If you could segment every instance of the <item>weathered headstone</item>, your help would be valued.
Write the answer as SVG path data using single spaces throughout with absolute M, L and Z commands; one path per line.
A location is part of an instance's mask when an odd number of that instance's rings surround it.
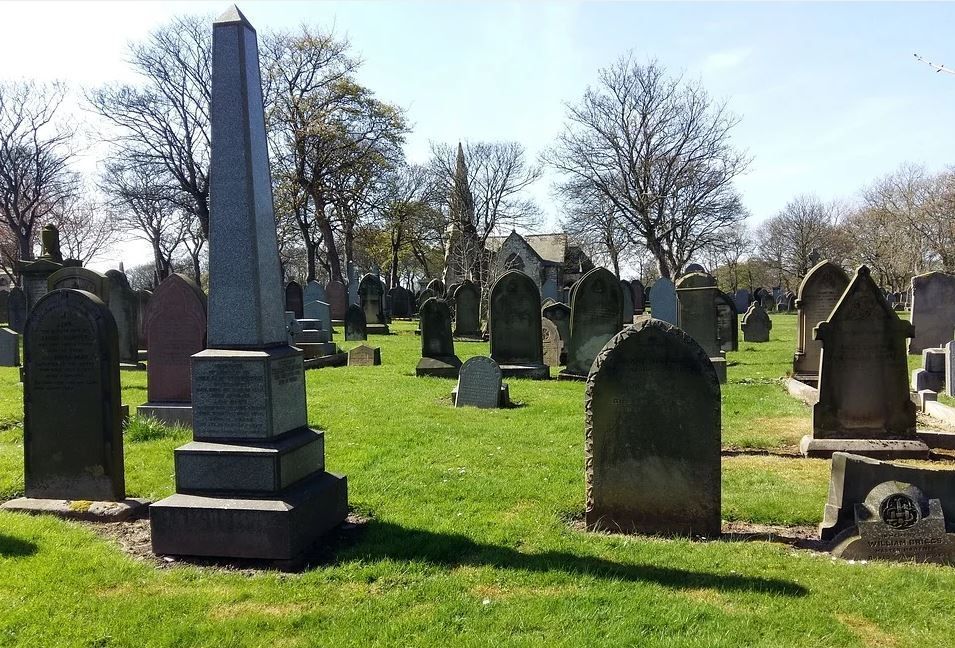
M 502 371 L 495 361 L 489 357 L 475 356 L 465 362 L 460 369 L 458 383 L 455 393 L 455 407 L 472 406 L 482 408 L 497 408 L 500 402 L 502 385 Z
M 744 342 L 755 342 L 757 343 L 769 341 L 769 333 L 772 328 L 772 322 L 769 316 L 763 308 L 759 301 L 754 301 L 746 311 L 743 317 L 741 326 L 744 337 Z
M 19 333 L 24 332 L 27 315 L 26 297 L 19 287 L 15 286 L 10 291 L 8 302 L 8 323 L 10 328 Z
M 360 305 L 359 288 L 359 279 L 357 271 L 352 261 L 348 261 L 346 264 L 347 286 L 347 296 L 349 305 L 354 304 Z
M 331 316 L 334 322 L 343 321 L 348 307 L 348 302 L 347 291 L 343 283 L 339 281 L 330 281 L 326 287 L 326 291 L 328 298 L 328 302 L 331 308 Z
M 457 287 L 452 295 L 454 303 L 454 335 L 458 337 L 471 338 L 481 336 L 480 299 L 480 293 L 476 286 L 469 280 L 465 280 Z
M 561 358 L 563 346 L 557 326 L 549 319 L 545 317 L 542 320 L 542 330 L 543 360 L 545 364 L 552 368 L 560 367 L 561 363 Z
M 738 351 L 738 315 L 733 300 L 727 295 L 717 290 L 715 296 L 715 302 L 717 313 L 718 336 L 720 341 L 720 347 L 722 351 Z
M 646 289 L 641 281 L 634 279 L 629 282 L 632 296 L 634 311 L 634 315 L 641 315 L 645 312 L 646 306 Z
M 347 356 L 347 366 L 372 366 L 381 365 L 381 356 L 380 347 L 372 347 L 362 344 L 348 351 Z
M 10 328 L 0 327 L 0 366 L 9 367 L 17 367 L 20 365 L 19 350 L 19 334 Z
M 28 313 L 39 299 L 49 291 L 49 277 L 63 267 L 64 261 L 60 250 L 59 231 L 55 225 L 47 224 L 41 230 L 42 253 L 40 257 L 34 260 L 21 260 L 16 264 L 16 268 L 21 278 L 21 284 L 25 294 Z
M 539 290 L 533 280 L 523 272 L 512 270 L 501 275 L 491 288 L 489 300 L 489 321 L 490 355 L 500 366 L 504 376 L 520 377 L 534 379 L 549 379 L 549 368 L 543 362 L 540 296 Z
M 820 398 L 813 408 L 813 433 L 803 438 L 800 449 L 808 457 L 829 457 L 835 450 L 880 458 L 905 457 L 928 457 L 928 447 L 916 438 L 916 411 L 909 394 L 905 342 L 912 334 L 912 324 L 898 318 L 881 295 L 866 266 L 861 266 L 826 321 L 818 323 L 814 337 L 822 343 L 818 394 Z
M 435 296 L 440 297 L 444 297 L 446 293 L 445 291 L 446 289 L 445 284 L 439 279 L 435 278 L 430 281 L 427 285 L 426 289 L 431 291 Z
M 306 283 L 303 290 L 303 303 L 305 304 L 318 301 L 326 303 L 329 303 L 328 295 L 325 288 L 318 282 L 314 280 L 311 280 Z
M 137 319 L 138 329 L 137 333 L 138 341 L 138 349 L 143 350 L 148 349 L 148 336 L 146 330 L 146 318 L 149 302 L 153 293 L 149 290 L 136 290 L 137 306 Z
M 119 355 L 121 366 L 143 369 L 139 362 L 138 354 L 139 346 L 139 324 L 138 320 L 139 300 L 135 292 L 130 286 L 125 274 L 117 270 L 110 270 L 105 274 L 109 288 L 109 299 L 108 306 L 117 326 L 119 346 Z
M 555 324 L 559 333 L 562 347 L 565 349 L 570 339 L 570 325 L 571 307 L 560 302 L 557 302 L 542 308 L 542 316 Z
M 369 332 L 388 332 L 384 311 L 384 287 L 378 277 L 372 274 L 365 274 L 359 284 L 359 295 L 360 303 L 364 313 Z
M 284 302 L 284 310 L 293 313 L 296 318 L 304 318 L 304 298 L 302 286 L 294 280 L 289 282 L 285 285 Z
M 620 279 L 622 302 L 622 320 L 624 324 L 629 324 L 633 322 L 634 310 L 633 297 L 631 288 L 629 282 Z
M 717 536 L 720 532 L 721 469 L 720 448 L 720 384 L 707 354 L 689 335 L 674 326 L 656 319 L 642 320 L 615 336 L 598 355 L 588 380 L 585 402 L 586 525 L 592 529 L 675 535 Z
M 358 305 L 350 304 L 346 312 L 344 321 L 345 335 L 345 341 L 362 341 L 367 340 L 367 325 L 364 312 Z
M 561 379 L 585 380 L 596 356 L 608 341 L 621 330 L 623 323 L 623 301 L 621 285 L 610 271 L 600 266 L 586 273 L 575 285 L 572 294 L 570 329 L 570 339 L 567 349 L 567 366 L 558 376 Z
M 151 341 L 147 371 L 147 384 L 148 402 L 136 409 L 140 417 L 152 417 L 171 425 L 192 426 L 192 387 L 191 356 L 206 349 L 207 311 L 207 300 L 201 289 L 189 278 L 180 274 L 172 274 L 164 280 L 156 290 L 147 310 L 146 317 L 147 335 Z
M 194 441 L 175 450 L 176 493 L 150 507 L 153 551 L 164 554 L 294 561 L 304 555 L 321 535 L 344 520 L 348 509 L 346 479 L 324 471 L 324 433 L 308 427 L 302 351 L 288 345 L 281 292 L 281 274 L 275 230 L 256 33 L 246 19 L 234 6 L 213 24 L 212 46 L 210 202 L 208 349 L 195 355 L 192 364 Z
M 108 305 L 110 297 L 110 290 L 109 281 L 105 275 L 87 268 L 72 267 L 64 267 L 50 275 L 48 279 L 48 287 L 49 291 L 60 289 L 77 289 L 95 294 L 103 302 Z
M 328 334 L 328 340 L 331 341 L 334 336 L 334 331 L 332 327 L 332 320 L 330 304 L 319 301 L 307 301 L 304 305 L 304 319 L 316 320 L 320 321 L 323 329 L 327 330 Z
M 411 292 L 401 286 L 395 286 L 389 292 L 391 300 L 391 309 L 393 317 L 402 318 L 406 318 L 411 317 L 412 313 L 411 300 Z
M 735 291 L 733 298 L 738 313 L 745 313 L 748 309 L 751 302 L 749 291 L 743 287 Z
M 840 267 L 828 261 L 822 261 L 811 269 L 802 280 L 797 293 L 796 306 L 798 312 L 797 329 L 797 347 L 793 363 L 793 372 L 795 379 L 815 385 L 818 378 L 821 343 L 813 338 L 813 330 L 819 323 L 827 319 L 849 283 L 848 277 Z
M 677 324 L 677 301 L 675 287 L 672 281 L 665 277 L 660 277 L 651 285 L 649 294 L 650 302 L 651 314 L 653 318 L 673 324 Z
M 718 318 L 716 304 L 716 298 L 719 293 L 714 276 L 702 273 L 691 273 L 680 278 L 676 288 L 678 307 L 678 325 L 699 343 L 702 348 L 709 354 L 721 384 L 727 381 L 725 358 L 718 339 Z
M 955 274 L 940 272 L 931 272 L 913 277 L 911 281 L 912 293 L 912 303 L 911 322 L 914 327 L 915 335 L 909 342 L 908 352 L 913 355 L 920 354 L 924 349 L 940 347 L 952 340 L 955 323 Z
M 451 314 L 447 301 L 440 298 L 431 298 L 422 304 L 420 311 L 421 343 L 422 357 L 416 368 L 416 376 L 432 376 L 448 378 L 457 378 L 462 363 L 455 354 L 451 326 Z

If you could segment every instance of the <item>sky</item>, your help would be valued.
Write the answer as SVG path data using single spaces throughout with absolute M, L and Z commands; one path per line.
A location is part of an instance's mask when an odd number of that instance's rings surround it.
M 742 119 L 731 135 L 733 143 L 754 159 L 738 185 L 754 225 L 775 213 L 797 194 L 812 193 L 824 199 L 854 199 L 866 184 L 910 161 L 937 171 L 955 162 L 955 75 L 937 73 L 912 55 L 955 67 L 955 46 L 951 37 L 955 3 L 814 3 L 464 2 L 289 2 L 249 0 L 238 6 L 259 31 L 315 24 L 347 37 L 363 61 L 358 80 L 375 91 L 379 98 L 403 107 L 413 128 L 405 149 L 411 162 L 427 161 L 430 142 L 516 140 L 534 157 L 550 145 L 563 125 L 567 102 L 577 102 L 602 68 L 628 52 L 640 60 L 656 59 L 672 73 L 697 81 Z M 215 17 L 230 7 L 228 2 L 0 2 L 0 79 L 30 78 L 66 80 L 77 92 L 111 81 L 136 79 L 125 62 L 128 43 L 142 39 L 173 15 L 189 13 Z M 560 206 L 551 198 L 552 175 L 546 175 L 532 193 L 545 211 L 545 230 L 559 230 Z M 128 268 L 149 258 L 143 245 L 125 244 L 93 266 L 114 267 L 121 258 Z M 79 163 L 92 174 L 101 150 L 91 146 Z

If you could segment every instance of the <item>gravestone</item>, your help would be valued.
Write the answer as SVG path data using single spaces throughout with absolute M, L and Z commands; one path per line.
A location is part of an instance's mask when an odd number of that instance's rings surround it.
M 633 297 L 631 288 L 629 282 L 620 279 L 621 294 L 622 298 L 622 318 L 623 324 L 629 324 L 633 322 L 634 310 Z
M 345 341 L 363 341 L 367 340 L 367 325 L 364 312 L 359 306 L 352 304 L 347 309 L 344 321 L 345 335 Z
M 369 333 L 375 333 L 388 334 L 388 329 L 384 311 L 384 287 L 378 277 L 372 274 L 366 274 L 359 283 L 359 294 L 360 304 L 365 315 L 367 328 Z
M 947 564 L 955 564 L 955 534 L 946 533 L 946 522 L 940 500 L 927 498 L 922 490 L 911 484 L 895 481 L 886 481 L 874 487 L 867 496 L 863 504 L 855 506 L 855 528 L 841 537 L 832 552 L 834 556 L 849 560 L 879 560 Z
M 715 302 L 717 313 L 718 336 L 720 341 L 720 350 L 725 351 L 738 351 L 738 315 L 733 300 L 727 295 L 718 290 L 715 295 Z
M 915 355 L 921 354 L 924 349 L 940 347 L 952 340 L 955 327 L 955 274 L 940 272 L 931 272 L 913 277 L 911 281 L 912 293 L 912 301 L 911 322 L 914 327 L 915 335 L 909 342 L 909 354 Z
M 332 320 L 330 304 L 319 301 L 307 301 L 304 305 L 304 319 L 317 320 L 322 323 L 320 327 L 328 331 L 328 340 L 332 341 L 334 332 L 332 325 Z
M 912 324 L 900 319 L 889 307 L 871 278 L 869 269 L 863 265 L 859 269 L 826 321 L 818 323 L 814 336 L 822 345 L 817 403 L 813 407 L 813 432 L 802 439 L 801 450 L 805 456 L 829 458 L 835 450 L 880 458 L 928 456 L 928 447 L 916 438 L 916 411 L 909 394 L 905 342 L 912 334 Z
M 793 363 L 793 374 L 796 379 L 814 386 L 818 380 L 821 343 L 813 338 L 813 329 L 821 322 L 827 319 L 849 283 L 846 273 L 838 266 L 828 261 L 822 261 L 811 269 L 802 280 L 798 289 L 796 302 L 797 316 L 797 347 Z
M 570 318 L 571 310 L 569 306 L 561 302 L 557 302 L 542 308 L 542 317 L 549 320 L 554 323 L 557 328 L 560 338 L 560 364 L 563 365 L 566 361 L 567 348 L 570 338 Z
M 630 285 L 635 315 L 641 315 L 645 312 L 646 306 L 646 289 L 640 280 L 630 280 Z
M 19 355 L 19 334 L 10 328 L 0 327 L 0 366 L 7 367 L 16 367 L 20 366 Z
M 512 270 L 502 274 L 491 288 L 489 300 L 489 321 L 490 355 L 500 366 L 504 376 L 537 379 L 549 379 L 549 368 L 543 362 L 540 296 L 539 290 L 533 280 L 523 272 Z
M 289 281 L 285 287 L 284 310 L 293 313 L 295 318 L 300 319 L 304 317 L 304 298 L 302 285 L 295 281 Z
M 137 319 L 138 329 L 137 333 L 138 341 L 138 349 L 143 350 L 148 349 L 148 336 L 146 332 L 146 318 L 149 302 L 153 293 L 149 290 L 136 290 L 137 306 Z
M 427 284 L 426 289 L 431 291 L 431 293 L 438 297 L 444 297 L 446 293 L 446 288 L 444 283 L 438 278 L 433 279 Z
M 391 302 L 392 317 L 404 318 L 408 318 L 412 316 L 411 297 L 411 292 L 400 286 L 396 286 L 389 291 Z
M 109 296 L 108 307 L 115 320 L 118 332 L 119 354 L 121 368 L 144 368 L 139 362 L 139 324 L 138 320 L 139 300 L 135 292 L 130 286 L 125 274 L 117 270 L 109 270 L 105 275 L 109 285 Z
M 347 366 L 372 366 L 381 365 L 381 358 L 380 347 L 372 347 L 362 344 L 348 351 L 347 356 Z
M 559 379 L 585 380 L 596 356 L 609 340 L 623 328 L 623 300 L 621 286 L 612 273 L 600 266 L 589 271 L 577 282 L 572 292 L 570 327 L 570 339 L 567 349 L 567 366 L 558 376 Z
M 455 337 L 472 338 L 477 338 L 481 337 L 480 300 L 480 292 L 470 280 L 466 280 L 457 287 L 452 296 L 454 303 L 454 333 Z
M 8 323 L 10 328 L 19 333 L 24 332 L 27 315 L 26 297 L 19 287 L 15 286 L 10 291 L 8 302 Z
M 691 273 L 680 278 L 676 289 L 678 305 L 678 326 L 696 340 L 709 355 L 719 378 L 720 383 L 725 383 L 727 379 L 725 359 L 718 339 L 718 318 L 716 304 L 716 298 L 719 293 L 715 278 L 711 275 L 700 273 Z
M 914 370 L 912 374 L 912 391 L 917 392 L 928 390 L 937 393 L 942 392 L 946 384 L 945 366 L 946 362 L 946 352 L 944 348 L 927 348 L 922 351 L 922 368 Z
M 151 341 L 147 371 L 147 386 L 148 402 L 137 408 L 137 416 L 154 418 L 170 425 L 192 426 L 192 387 L 191 356 L 206 349 L 207 310 L 206 296 L 195 282 L 182 274 L 172 274 L 164 280 L 156 290 L 147 310 L 146 319 L 147 335 Z
M 760 302 L 757 301 L 752 303 L 746 311 L 743 317 L 741 327 L 743 331 L 744 338 L 744 342 L 751 342 L 760 343 L 769 341 L 769 333 L 772 328 L 772 321 L 762 306 Z
M 446 300 L 439 298 L 431 298 L 423 303 L 420 310 L 421 344 L 422 357 L 416 368 L 416 376 L 432 376 L 448 378 L 456 378 L 462 363 L 455 354 L 451 326 L 451 315 L 449 306 Z
M 950 397 L 955 397 L 955 340 L 945 344 L 945 365 L 944 369 L 945 387 L 945 394 Z
M 719 381 L 708 356 L 696 341 L 677 327 L 655 319 L 646 319 L 626 328 L 612 339 L 597 356 L 587 382 L 585 405 L 586 524 L 589 529 L 676 535 L 718 536 L 720 532 L 721 468 L 720 449 L 721 421 Z
M 344 320 L 348 305 L 347 291 L 343 283 L 339 281 L 330 281 L 326 287 L 326 291 L 331 311 L 332 320 L 336 322 L 340 322 Z
M 305 304 L 312 302 L 317 302 L 329 303 L 328 295 L 324 287 L 319 282 L 312 280 L 307 282 L 303 290 L 303 309 Z M 330 319 L 326 324 L 330 325 Z
M 359 278 L 353 262 L 349 260 L 346 264 L 347 286 L 347 297 L 349 305 L 353 304 L 360 305 L 359 288 Z
M 8 309 L 9 297 L 9 291 L 5 289 L 0 289 L 0 323 L 9 323 L 9 313 Z
M 47 224 L 42 228 L 41 233 L 42 252 L 40 257 L 34 260 L 21 260 L 17 262 L 16 267 L 21 279 L 21 284 L 25 294 L 28 313 L 40 298 L 49 291 L 49 277 L 64 266 L 64 260 L 60 250 L 59 231 L 55 225 Z
M 667 322 L 673 324 L 677 324 L 677 301 L 675 287 L 672 281 L 668 278 L 664 277 L 660 277 L 653 284 L 650 289 L 649 296 L 651 312 L 651 316 L 655 319 Z
M 704 267 L 697 263 L 690 263 L 685 267 L 683 275 L 686 275 L 696 273 L 708 274 Z
M 500 402 L 502 386 L 502 371 L 495 361 L 489 357 L 475 356 L 465 362 L 460 368 L 458 383 L 455 393 L 455 407 L 471 406 L 481 408 L 497 408 Z
M 748 309 L 751 302 L 749 291 L 743 287 L 735 291 L 733 298 L 738 313 L 745 313 Z
M 545 364 L 552 368 L 560 367 L 561 363 L 561 358 L 563 346 L 557 326 L 549 319 L 545 317 L 542 320 L 542 330 L 543 360 Z
M 125 499 L 120 378 L 116 324 L 106 305 L 91 293 L 62 289 L 46 294 L 34 307 L 27 322 L 24 337 L 24 413 L 25 497 L 31 499 L 78 500 L 118 502 Z
M 110 286 L 109 281 L 105 275 L 87 268 L 70 266 L 61 268 L 48 277 L 48 290 L 67 289 L 75 289 L 93 293 L 105 304 L 109 305 L 110 293 Z
M 346 478 L 324 471 L 324 433 L 308 426 L 302 351 L 288 345 L 281 291 L 281 274 L 275 228 L 256 32 L 234 5 L 213 24 L 212 46 L 209 277 L 207 349 L 192 357 L 194 441 L 175 450 L 176 493 L 150 507 L 153 552 L 165 554 L 272 560 L 283 566 L 298 560 L 312 548 L 318 538 L 345 519 L 348 507 Z

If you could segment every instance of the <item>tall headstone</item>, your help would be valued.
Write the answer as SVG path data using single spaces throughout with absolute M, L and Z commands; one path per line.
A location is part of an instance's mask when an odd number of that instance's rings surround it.
M 348 304 L 360 304 L 359 297 L 359 279 L 357 271 L 352 261 L 348 261 L 346 265 L 347 281 L 347 292 Z
M 302 286 L 294 280 L 289 282 L 285 285 L 284 302 L 284 310 L 292 312 L 297 319 L 304 318 L 304 296 Z
M 738 351 L 738 314 L 733 300 L 727 295 L 717 290 L 715 297 L 715 302 L 717 311 L 718 333 L 721 351 Z
M 48 278 L 63 267 L 64 261 L 60 249 L 59 233 L 56 225 L 48 224 L 43 227 L 41 231 L 42 252 L 40 257 L 34 260 L 22 260 L 17 263 L 17 269 L 20 274 L 27 304 L 27 312 L 29 312 L 39 299 L 48 292 L 49 288 Z
M 139 324 L 138 319 L 139 301 L 135 291 L 131 288 L 125 274 L 117 270 L 110 270 L 105 274 L 109 287 L 109 298 L 108 307 L 116 322 L 118 334 L 120 362 L 122 366 L 143 368 L 138 364 L 139 336 Z
M 172 274 L 164 280 L 156 290 L 147 310 L 146 319 L 147 335 L 151 342 L 147 367 L 147 386 L 148 402 L 136 409 L 140 417 L 152 417 L 171 425 L 192 426 L 192 382 L 191 357 L 206 348 L 207 313 L 207 298 L 196 283 L 182 274 Z
M 849 283 L 848 275 L 837 265 L 828 261 L 823 261 L 811 268 L 801 282 L 797 294 L 796 304 L 797 312 L 797 347 L 793 363 L 793 374 L 796 379 L 814 385 L 818 379 L 821 343 L 813 337 L 813 331 L 816 326 L 827 319 Z
M 326 286 L 326 291 L 333 321 L 338 322 L 344 321 L 346 312 L 349 304 L 348 299 L 347 290 L 345 286 L 342 282 L 332 280 Z
M 765 310 L 760 302 L 757 301 L 752 303 L 746 311 L 743 317 L 741 326 L 744 337 L 744 342 L 753 342 L 760 343 L 769 341 L 769 334 L 772 328 L 772 322 Z
M 632 296 L 634 311 L 635 315 L 642 315 L 646 308 L 646 289 L 641 281 L 634 279 L 629 282 Z
M 455 407 L 471 406 L 481 408 L 496 408 L 500 405 L 502 385 L 502 373 L 500 368 L 493 359 L 483 356 L 474 356 L 465 362 L 460 368 L 458 384 L 455 393 Z
M 633 294 L 629 282 L 620 279 L 622 302 L 622 318 L 624 324 L 629 324 L 633 322 L 634 311 Z
M 49 291 L 60 289 L 74 289 L 81 290 L 95 294 L 102 301 L 108 305 L 110 297 L 110 286 L 109 281 L 105 275 L 87 268 L 70 266 L 61 268 L 48 277 L 48 287 Z
M 727 379 L 725 358 L 719 342 L 718 317 L 716 303 L 716 298 L 719 293 L 715 279 L 712 275 L 701 273 L 689 273 L 679 279 L 676 289 L 678 307 L 677 322 L 678 326 L 697 341 L 711 359 L 720 383 L 725 383 Z
M 481 337 L 480 299 L 480 293 L 476 286 L 469 280 L 464 280 L 455 290 L 452 297 L 454 304 L 454 335 L 458 337 Z
M 522 271 L 510 270 L 501 275 L 491 288 L 489 300 L 489 319 L 490 355 L 500 366 L 504 376 L 509 376 L 536 379 L 549 379 L 549 367 L 543 363 L 543 352 L 541 336 L 541 318 L 540 293 L 534 281 Z
M 19 287 L 15 286 L 10 290 L 8 301 L 8 323 L 10 328 L 19 333 L 24 332 L 27 315 L 27 308 L 25 295 Z
M 9 323 L 9 313 L 8 309 L 9 297 L 9 291 L 5 289 L 0 289 L 0 323 Z
M 344 318 L 345 341 L 363 341 L 367 340 L 367 324 L 364 312 L 358 305 L 353 304 L 349 305 Z
M 659 277 L 650 288 L 649 297 L 650 301 L 651 315 L 653 318 L 673 324 L 677 324 L 677 303 L 675 287 L 672 281 L 668 278 L 664 277 Z
M 952 340 L 955 329 L 955 274 L 940 272 L 932 272 L 913 277 L 911 281 L 912 297 L 911 323 L 914 327 L 914 336 L 909 342 L 908 353 L 914 355 L 921 354 L 924 349 L 940 347 Z
M 302 351 L 288 345 L 281 291 L 281 277 L 274 220 L 256 33 L 235 6 L 214 22 L 212 50 L 210 203 L 208 349 L 195 355 L 192 363 L 194 441 L 175 450 L 176 493 L 150 508 L 153 551 L 165 554 L 294 561 L 304 555 L 321 535 L 341 522 L 347 514 L 346 478 L 324 471 L 324 433 L 308 427 Z
M 542 331 L 543 359 L 545 364 L 552 368 L 560 367 L 563 347 L 559 332 L 553 321 L 544 317 L 542 320 Z
M 148 349 L 148 336 L 146 332 L 146 316 L 149 302 L 153 293 L 149 290 L 136 290 L 137 304 L 137 315 L 138 329 L 137 333 L 138 341 L 139 350 Z
M 25 496 L 31 499 L 121 501 L 125 499 L 121 403 L 117 331 L 114 320 L 106 305 L 92 294 L 75 290 L 58 290 L 46 294 L 34 307 L 28 319 L 24 336 L 24 416 Z
M 366 322 L 369 328 L 369 332 L 382 332 L 387 333 L 387 324 L 384 312 L 384 287 L 378 277 L 372 274 L 366 274 L 359 283 L 359 294 L 360 304 L 365 314 Z M 375 328 L 384 327 L 385 331 L 379 331 Z
M 9 328 L 0 327 L 0 366 L 9 367 L 17 367 L 20 365 L 19 351 L 19 343 L 20 335 L 16 332 Z
M 588 380 L 585 401 L 586 524 L 590 529 L 631 531 L 668 535 L 694 535 L 712 537 L 720 534 L 721 469 L 720 448 L 721 420 L 719 381 L 706 352 L 685 332 L 660 320 L 646 319 L 624 329 L 609 342 L 598 355 Z
M 610 271 L 600 266 L 586 273 L 574 286 L 571 299 L 570 340 L 567 349 L 567 365 L 557 378 L 585 380 L 589 373 L 595 357 L 610 339 L 620 331 L 623 325 L 623 299 L 621 285 Z
M 808 457 L 830 457 L 835 450 L 880 458 L 928 456 L 928 447 L 916 438 L 916 409 L 909 395 L 907 360 L 905 342 L 912 334 L 912 324 L 900 319 L 888 305 L 871 278 L 869 269 L 862 265 L 825 322 L 818 323 L 814 337 L 822 343 L 818 394 L 820 398 L 813 408 L 813 433 L 803 438 L 800 449 Z
M 416 368 L 416 376 L 433 376 L 447 378 L 457 378 L 462 363 L 455 354 L 451 326 L 451 315 L 449 306 L 446 300 L 439 298 L 431 298 L 422 304 L 420 311 L 421 343 L 422 357 Z

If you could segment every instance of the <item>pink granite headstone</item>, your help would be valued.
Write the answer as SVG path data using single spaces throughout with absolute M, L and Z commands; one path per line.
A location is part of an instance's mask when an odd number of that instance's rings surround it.
M 206 298 L 202 291 L 191 279 L 179 274 L 173 274 L 164 280 L 148 302 L 146 329 L 149 342 L 149 351 L 147 367 L 149 401 L 153 403 L 164 402 L 191 402 L 191 356 L 206 349 L 206 331 L 207 327 Z
M 333 320 L 344 320 L 348 306 L 347 291 L 345 285 L 339 281 L 330 281 L 326 286 L 327 299 L 331 309 L 331 316 Z

